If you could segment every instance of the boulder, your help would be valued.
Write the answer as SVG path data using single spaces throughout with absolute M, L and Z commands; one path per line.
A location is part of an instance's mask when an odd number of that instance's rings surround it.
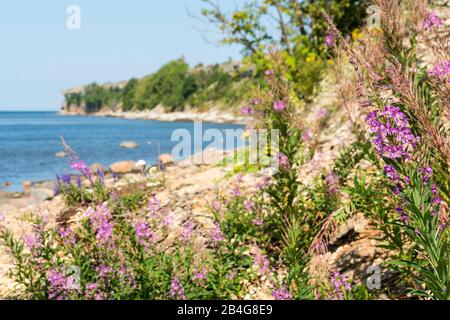
M 120 174 L 124 174 L 134 172 L 132 171 L 136 170 L 135 166 L 135 162 L 130 160 L 131 161 L 122 161 L 114 163 L 110 165 L 110 170 L 115 173 Z
M 31 181 L 23 181 L 22 185 L 24 193 L 29 194 L 31 189 L 32 183 Z
M 120 146 L 122 148 L 132 149 L 139 148 L 139 144 L 133 141 L 125 141 L 121 143 Z
M 167 165 L 173 163 L 173 162 L 172 158 L 170 154 L 161 154 L 158 158 L 159 162 L 165 165 Z
M 30 193 L 30 194 L 36 198 L 40 201 L 44 201 L 50 199 L 54 197 L 54 191 L 49 189 L 41 188 L 33 188 Z
M 55 154 L 55 157 L 61 158 L 65 158 L 66 156 L 66 152 L 62 151 L 58 152 Z

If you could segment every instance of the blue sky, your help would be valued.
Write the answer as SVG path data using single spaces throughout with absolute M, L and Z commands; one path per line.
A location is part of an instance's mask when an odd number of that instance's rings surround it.
M 199 13 L 202 6 L 201 0 L 79 0 L 66 1 L 44 0 L 39 1 L 21 0 L 1 0 L 0 8 L 0 110 L 57 110 L 63 98 L 61 92 L 66 88 L 95 81 L 102 82 L 127 80 L 132 77 L 141 77 L 156 70 L 167 61 L 184 56 L 191 65 L 201 62 L 206 63 L 224 62 L 230 57 L 234 59 L 239 58 L 239 47 L 219 47 L 204 40 L 199 29 L 206 28 L 200 22 L 189 16 L 187 12 Z M 72 4 L 81 7 L 81 30 L 71 31 L 66 27 L 67 7 Z M 214 34 L 204 34 L 212 40 L 218 40 Z M 232 1 L 222 1 L 232 7 Z

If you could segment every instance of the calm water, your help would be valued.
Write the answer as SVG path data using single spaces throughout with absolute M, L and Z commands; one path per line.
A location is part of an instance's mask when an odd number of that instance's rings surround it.
M 116 161 L 145 159 L 148 163 L 155 163 L 158 153 L 158 143 L 160 147 L 160 153 L 169 153 L 178 142 L 171 142 L 171 136 L 174 129 L 183 128 L 193 132 L 194 124 L 186 122 L 166 122 L 131 120 L 112 118 L 65 116 L 60 116 L 53 112 L 0 112 L 0 185 L 7 181 L 12 182 L 13 186 L 6 190 L 21 190 L 21 185 L 24 180 L 39 181 L 53 179 L 56 173 L 68 171 L 68 160 L 55 157 L 55 153 L 61 151 L 60 136 L 63 135 L 66 141 L 78 155 L 88 163 L 101 163 L 107 166 Z M 210 128 L 216 128 L 220 130 L 242 128 L 237 125 L 203 123 L 203 131 Z M 126 140 L 136 141 L 141 145 L 138 149 L 120 149 L 119 144 Z M 204 142 L 203 147 L 208 144 Z

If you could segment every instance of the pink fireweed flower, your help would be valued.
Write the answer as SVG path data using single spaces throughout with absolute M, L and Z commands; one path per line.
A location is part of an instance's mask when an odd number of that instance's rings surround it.
M 279 166 L 282 170 L 289 171 L 291 168 L 290 164 L 289 159 L 284 153 L 280 152 L 277 154 L 278 164 Z
M 134 224 L 133 226 L 135 230 L 135 235 L 138 240 L 139 244 L 145 247 L 149 247 L 154 239 L 154 234 L 147 223 L 143 221 Z
M 273 73 L 273 71 L 271 70 L 266 70 L 265 73 L 266 76 L 271 76 Z
M 184 242 L 188 242 L 190 239 L 192 235 L 194 227 L 193 223 L 190 221 L 186 221 L 188 222 L 184 223 L 183 227 L 181 230 L 181 236 Z
M 248 115 L 252 113 L 252 109 L 250 107 L 246 106 L 241 109 L 241 113 L 244 115 Z
M 302 135 L 302 139 L 303 141 L 307 141 L 311 140 L 312 136 L 311 131 L 308 127 L 303 133 Z
M 265 189 L 271 182 L 271 178 L 266 176 L 265 175 L 262 179 L 257 182 L 256 187 L 259 190 Z
M 242 196 L 242 191 L 237 187 L 233 188 L 231 191 L 231 195 L 234 197 L 238 197 Z
M 426 30 L 430 29 L 434 27 L 438 27 L 443 25 L 443 21 L 433 12 L 429 12 L 424 22 L 423 27 Z
M 218 211 L 222 208 L 222 204 L 218 201 L 214 201 L 212 204 L 212 208 L 216 211 Z
M 317 112 L 316 117 L 318 119 L 320 119 L 326 116 L 328 113 L 327 109 L 323 108 L 322 108 Z
M 102 264 L 96 268 L 96 270 L 98 274 L 99 278 L 105 279 L 105 278 L 114 273 L 114 269 L 110 266 L 103 264 Z
M 105 202 L 104 204 L 98 206 L 96 210 L 88 210 L 84 213 L 89 217 L 89 219 L 91 226 L 96 233 L 97 242 L 101 244 L 106 244 L 112 240 L 113 233 L 113 229 L 112 216 L 110 211 L 107 207 Z
M 174 220 L 174 215 L 172 214 L 168 214 L 170 215 L 165 216 L 163 220 L 163 224 L 167 227 L 171 226 L 172 225 Z
M 248 200 L 244 201 L 244 208 L 248 211 L 252 211 L 254 209 L 254 205 L 255 206 L 253 201 L 251 200 Z
M 76 160 L 72 162 L 71 161 L 70 165 L 72 169 L 76 172 L 80 172 L 81 173 L 87 178 L 91 181 L 92 175 L 91 170 L 87 166 L 84 161 L 80 160 Z
M 444 61 L 437 64 L 429 71 L 429 75 L 433 78 L 438 81 L 445 81 L 450 83 L 450 61 Z
M 344 300 L 344 293 L 351 290 L 351 286 L 349 280 L 345 277 L 347 276 L 343 275 L 338 271 L 334 271 L 332 275 L 331 281 L 334 287 L 335 292 L 340 300 Z
M 206 269 L 202 269 L 202 271 L 195 270 L 193 276 L 193 278 L 195 282 L 200 283 L 207 279 L 207 273 Z
M 420 168 L 418 170 L 422 177 L 422 181 L 426 183 L 427 182 L 429 181 L 432 175 L 433 171 L 431 167 L 427 166 L 428 167 Z
M 186 300 L 184 289 L 181 284 L 177 278 L 173 278 L 171 282 L 171 288 L 169 293 L 171 298 L 173 299 Z
M 27 235 L 23 237 L 24 242 L 26 246 L 29 250 L 32 250 L 40 248 L 42 245 L 42 241 L 40 238 L 40 236 L 34 234 L 32 235 Z
M 214 227 L 210 229 L 210 234 L 213 241 L 216 244 L 224 240 L 224 238 L 223 234 L 221 230 L 220 224 L 218 222 L 214 222 Z
M 334 34 L 330 32 L 326 35 L 325 40 L 324 42 L 326 46 L 330 47 L 334 47 L 335 45 L 336 38 L 335 34 Z
M 48 293 L 48 298 L 52 300 L 54 299 L 57 300 L 62 300 L 67 299 L 67 286 L 68 280 L 64 273 L 63 273 L 56 269 L 52 269 L 48 272 L 47 277 L 47 281 L 49 282 Z
M 340 190 L 340 182 L 339 178 L 335 173 L 331 172 L 325 177 L 326 188 L 327 186 L 327 191 L 328 195 L 333 196 L 338 194 Z
M 154 196 L 149 200 L 148 204 L 148 208 L 151 212 L 155 212 L 159 210 L 161 206 L 161 204 L 159 200 L 155 197 Z
M 375 148 L 381 156 L 394 160 L 402 158 L 410 159 L 411 157 L 410 151 L 414 148 L 418 141 L 418 138 L 414 136 L 411 132 L 407 118 L 405 114 L 401 112 L 399 107 L 393 106 L 386 106 L 382 112 L 375 111 L 368 114 L 366 121 L 374 135 L 372 142 Z
M 261 275 L 266 274 L 270 272 L 270 263 L 268 259 L 259 253 L 258 252 L 255 256 L 254 261 L 254 265 L 259 268 L 259 271 Z
M 283 111 L 286 107 L 286 106 L 284 102 L 285 101 L 279 100 L 281 101 L 275 101 L 273 105 L 273 109 L 278 112 L 279 112 Z
M 253 219 L 252 222 L 254 225 L 258 226 L 262 226 L 264 223 L 263 219 L 258 217 L 258 218 Z
M 275 300 L 291 300 L 292 298 L 292 296 L 287 287 L 287 286 L 283 285 L 280 289 L 277 289 L 272 292 L 272 296 L 273 296 Z
M 74 231 L 69 227 L 65 228 L 63 227 L 59 229 L 59 235 L 66 245 L 72 245 L 76 244 L 76 239 Z

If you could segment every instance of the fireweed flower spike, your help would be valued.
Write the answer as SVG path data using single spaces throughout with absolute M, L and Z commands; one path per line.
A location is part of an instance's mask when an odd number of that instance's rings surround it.
M 429 12 L 427 17 L 424 22 L 423 27 L 426 30 L 428 30 L 434 27 L 438 27 L 443 25 L 443 21 L 434 13 L 436 12 Z
M 381 156 L 394 160 L 401 158 L 411 158 L 411 153 L 410 152 L 415 146 L 417 144 L 418 138 L 411 133 L 408 121 L 406 115 L 400 111 L 400 108 L 393 106 L 386 106 L 382 112 L 375 111 L 368 114 L 366 121 L 375 137 L 373 138 L 372 142 L 375 148 Z
M 221 230 L 220 224 L 218 222 L 214 222 L 214 227 L 210 230 L 210 234 L 213 241 L 216 244 L 224 240 L 224 238 L 223 234 Z
M 292 296 L 287 287 L 287 286 L 283 285 L 280 289 L 277 289 L 272 292 L 272 296 L 273 296 L 275 300 L 291 300 L 292 298 Z
M 277 112 L 280 112 L 286 109 L 286 105 L 285 105 L 284 101 L 280 100 L 281 101 L 275 101 L 273 105 L 273 109 Z
M 184 289 L 181 284 L 177 278 L 173 278 L 171 282 L 171 286 L 169 294 L 172 299 L 186 300 L 186 295 L 185 297 Z
M 331 278 L 331 281 L 334 287 L 335 292 L 339 299 L 339 300 L 343 300 L 345 292 L 349 291 L 351 290 L 351 286 L 349 281 L 348 280 L 345 275 L 343 275 L 338 271 L 334 271 Z
M 283 170 L 287 171 L 290 170 L 291 166 L 290 165 L 289 159 L 284 153 L 280 152 L 277 155 L 279 167 Z
M 194 227 L 193 223 L 189 221 L 185 222 L 181 231 L 181 236 L 184 242 L 188 242 L 190 239 L 192 235 Z

